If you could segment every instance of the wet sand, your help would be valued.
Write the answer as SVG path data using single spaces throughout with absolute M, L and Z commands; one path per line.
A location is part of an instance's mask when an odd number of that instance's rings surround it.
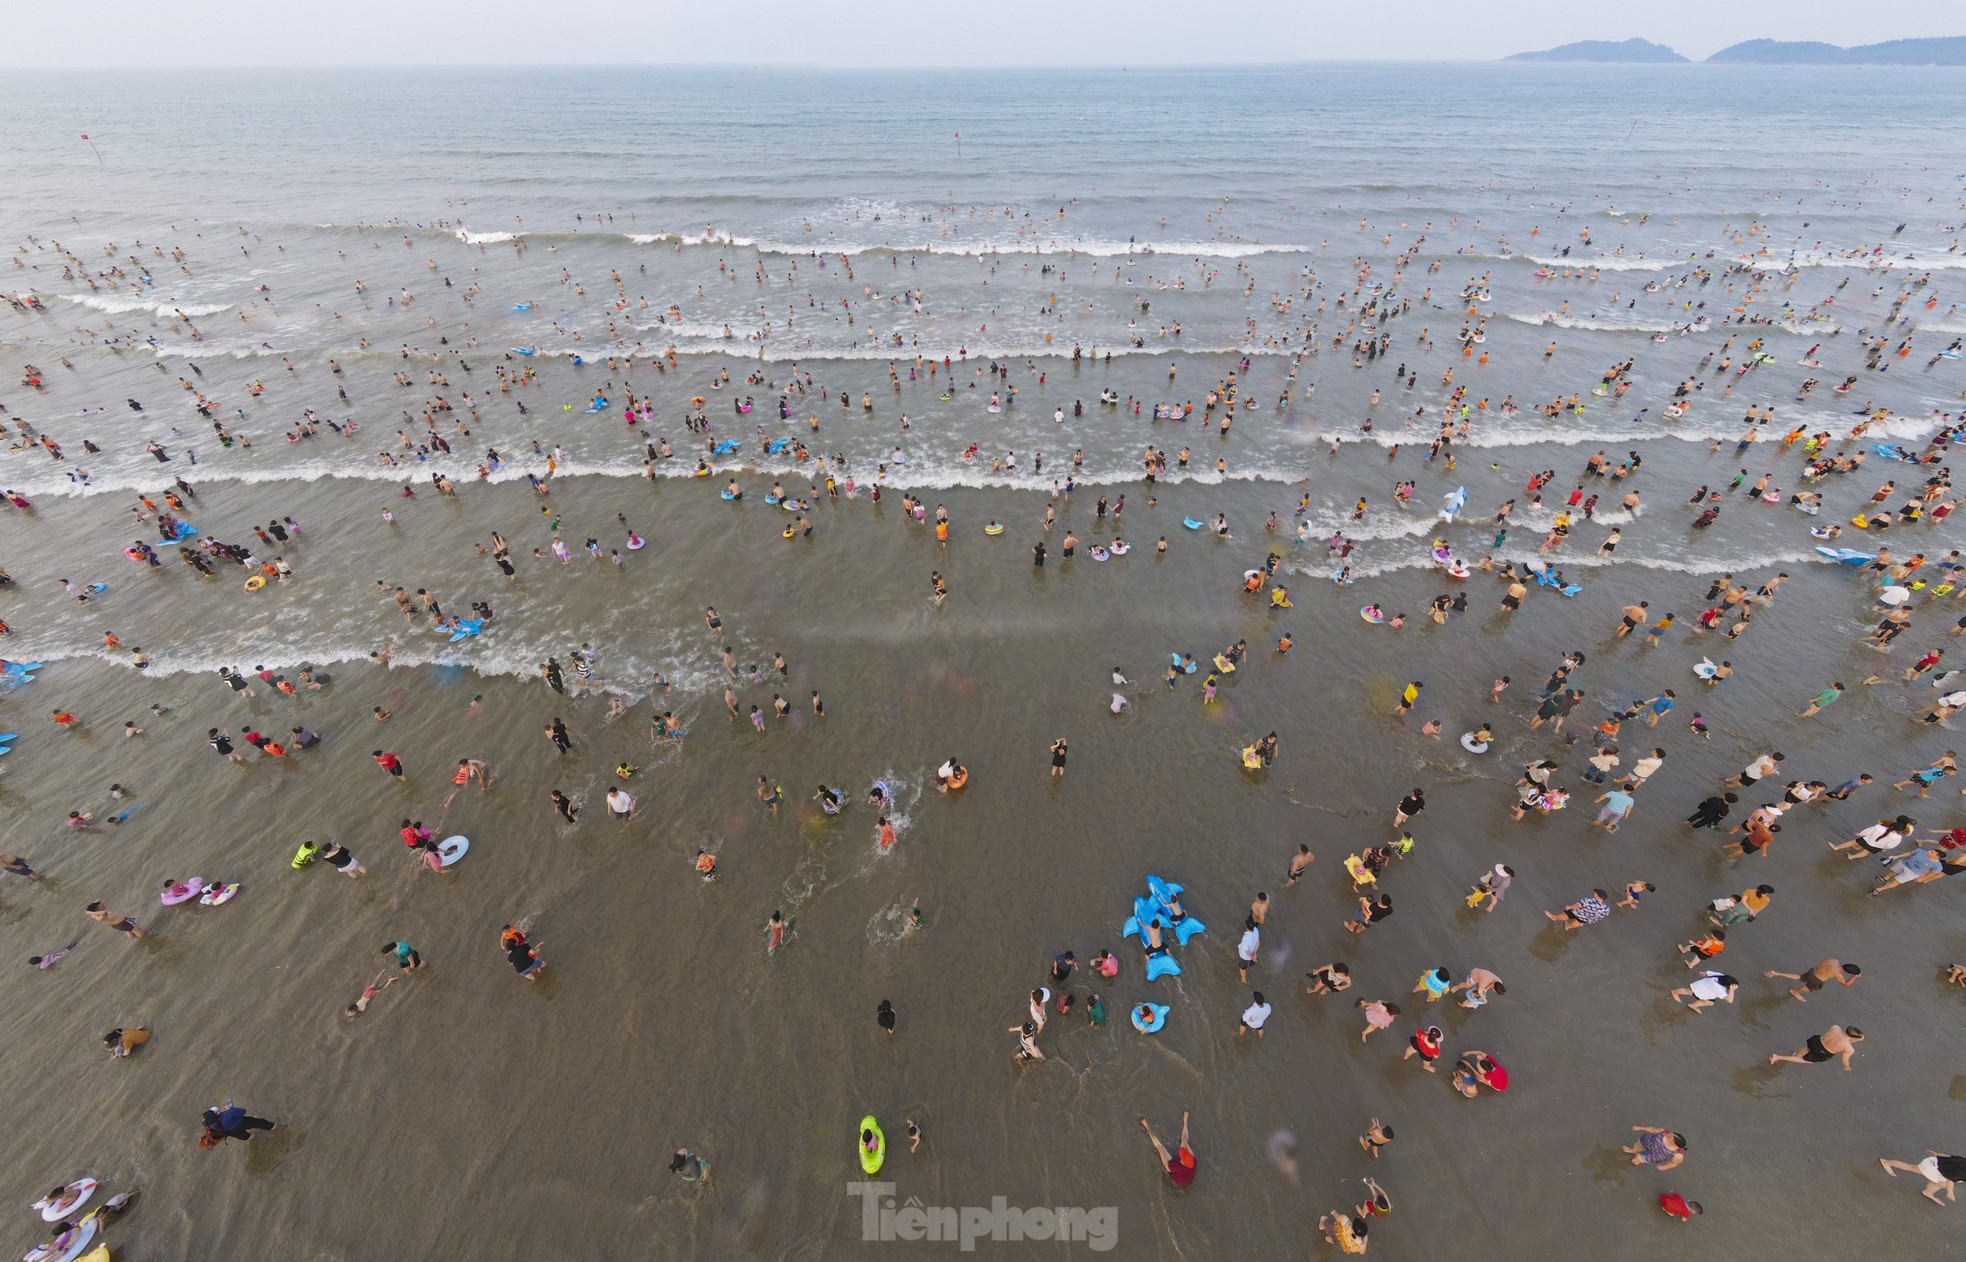
M 1706 1202 L 1706 1228 L 1927 1247 L 1936 1223 L 1875 1170 L 1874 1156 L 1945 1145 L 1935 1118 L 1953 1099 L 1940 969 L 1963 944 L 1931 934 L 1944 886 L 1862 900 L 1868 871 L 1820 848 L 1889 809 L 1940 824 L 1946 798 L 1915 806 L 1880 787 L 1792 822 L 1770 858 L 1724 863 L 1678 819 L 1775 732 L 1795 771 L 1834 781 L 1863 768 L 1891 780 L 1944 745 L 1904 716 L 1914 690 L 1882 685 L 1803 725 L 1785 718 L 1811 682 L 1897 659 L 1843 647 L 1863 605 L 1849 571 L 1809 569 L 1729 654 L 1741 672 L 1720 698 L 1691 681 L 1696 645 L 1613 644 L 1618 572 L 1568 602 L 1543 593 L 1503 631 L 1492 580 L 1470 583 L 1475 616 L 1396 632 L 1360 623 L 1349 594 L 1299 587 L 1299 608 L 1273 618 L 1235 592 L 1234 573 L 1259 547 L 1174 534 L 1169 557 L 1030 566 L 1023 531 L 983 540 L 980 520 L 1032 514 L 1036 498 L 953 490 L 943 496 L 962 529 L 947 558 L 890 503 L 823 512 L 815 541 L 785 544 L 776 511 L 717 502 L 712 486 L 570 481 L 555 496 L 594 515 L 632 506 L 651 537 L 691 540 L 663 557 L 663 581 L 703 597 L 647 609 L 651 635 L 704 638 L 695 603 L 716 603 L 745 661 L 787 653 L 790 697 L 821 689 L 829 718 L 798 717 L 758 736 L 697 695 L 682 747 L 650 750 L 647 701 L 610 726 L 602 703 L 452 669 L 337 666 L 331 687 L 302 701 L 234 698 L 214 679 L 65 664 L 8 699 L 23 739 L 7 766 L 12 807 L 45 839 L 14 842 L 51 880 L 0 886 L 12 954 L 83 940 L 54 971 L 11 973 L 18 1074 L 47 1087 L 18 1101 L 20 1195 L 79 1162 L 147 1195 L 119 1235 L 134 1251 L 232 1257 L 288 1249 L 364 1257 L 385 1222 L 397 1247 L 673 1256 L 711 1251 L 814 1258 L 859 1250 L 860 1201 L 846 1194 L 853 1117 L 918 1118 L 930 1139 L 883 1172 L 927 1204 L 1116 1205 L 1126 1255 L 1228 1252 L 1295 1240 L 1370 1171 L 1396 1198 L 1375 1245 L 1394 1256 L 1595 1247 L 1628 1257 L 1675 1238 L 1650 1199 L 1669 1186 Z M 1508 779 L 1559 743 L 1521 727 L 1539 678 L 1570 647 L 1588 653 L 1578 686 L 1621 700 L 1665 684 L 1714 722 L 1710 744 L 1662 723 L 1669 760 L 1615 837 L 1585 828 L 1585 800 L 1549 820 L 1510 823 Z M 1511 1067 L 1510 1093 L 1469 1102 L 1397 1056 L 1393 1033 L 1359 1047 L 1353 996 L 1396 999 L 1414 1017 L 1413 977 L 1432 964 L 1495 969 L 1511 988 L 1481 1013 L 1436 1006 L 1451 1052 L 1481 1046 Z M 1686 977 L 1671 952 L 1706 900 L 1764 879 L 1777 903 L 1718 962 L 1744 980 L 1741 1005 L 1689 1017 L 1663 994 Z M 1057 950 L 1123 956 L 1106 1029 L 1054 1016 L 1043 1065 L 1011 1066 L 1006 1033 Z M 1184 977 L 1147 986 L 1116 929 L 1147 871 L 1184 882 L 1208 931 L 1183 953 Z M 1416 852 L 1386 876 L 1398 914 L 1358 942 L 1338 929 L 1351 904 L 1343 854 L 1387 837 L 1392 802 L 1411 781 L 1430 789 Z M 1257 888 L 1273 894 L 1259 985 L 1277 1007 L 1264 1040 L 1236 1039 L 1235 922 Z M 231 766 L 202 747 L 203 727 L 303 722 L 325 742 L 283 766 Z M 1157 674 L 1167 648 L 1205 654 L 1240 636 L 1253 656 L 1204 715 L 1193 678 L 1169 694 Z M 1535 911 L 1631 878 L 1660 886 L 1639 912 L 1560 936 Z M 191 1121 L 221 1094 L 283 1123 L 244 1152 L 198 1153 Z M 1171 1194 L 1132 1120 L 1144 1111 L 1163 1132 L 1191 1108 L 1203 1180 Z M 392 833 L 404 813 L 473 836 L 472 854 L 441 879 L 411 862 Z M 1835 955 L 1867 966 L 1860 986 L 1795 1005 L 1759 973 Z M 1834 1020 L 1868 1029 L 1856 1072 L 1762 1064 Z M 1615 1150 L 1634 1122 L 1677 1126 L 1693 1141 L 1686 1167 L 1665 1176 L 1628 1168 Z M 113 833 L 59 836 L 62 812 L 98 799 L 116 779 L 147 805 Z M 397 936 L 430 961 L 352 1024 L 341 1017 Z M 158 910 L 156 883 L 193 874 L 248 883 L 235 907 Z M 550 965 L 538 986 L 520 985 L 494 950 L 498 925 L 525 917 Z M 901 843 L 882 857 L 861 794 L 876 775 L 904 786 Z M 286 868 L 298 840 L 331 834 L 351 846 L 370 877 Z M 1386 713 L 1405 678 L 1423 678 L 1448 735 L 1432 742 Z M 622 758 L 641 762 L 639 818 L 617 826 L 599 801 Z M 1519 876 L 1496 915 L 1461 911 L 1467 883 L 1497 860 Z M 487 758 L 499 779 L 434 820 L 456 757 Z M 1138 543 L 1200 506 L 1176 489 L 1124 520 Z M 79 904 L 99 895 L 154 930 L 135 944 L 81 919 Z M 677 1143 L 705 1153 L 718 1173 L 708 1189 L 681 1189 L 661 1168 Z M 101 1064 L 93 1036 L 133 1022 L 157 1035 L 130 1063 Z M 1342 998 L 1301 995 L 1304 967 L 1349 959 L 1359 984 Z M 1121 1006 L 1149 994 L 1175 1008 L 1157 1039 L 1125 1028 Z M 1263 1157 L 1274 1129 L 1297 1133 L 1303 1186 L 1293 1189 Z M 458 502 L 479 529 L 531 498 L 508 486 Z M 922 791 L 935 763 L 952 752 L 973 769 L 960 800 Z M 1277 767 L 1246 777 L 1235 750 L 1272 728 L 1283 736 Z M 1376 1113 L 1400 1135 L 1372 1166 L 1352 1139 Z M 86 732 L 41 733 L 32 708 L 61 703 L 84 714 Z M 783 783 L 793 805 L 771 822 L 750 797 L 757 773 Z M 1474 759 L 1452 737 L 1485 717 L 1498 721 L 1497 751 Z M 587 802 L 579 828 L 558 828 L 544 797 L 558 786 Z M 804 800 L 819 781 L 846 788 L 853 806 L 832 820 Z M 1691 605 L 1705 578 L 1649 575 L 1649 592 Z M 230 489 L 209 506 L 263 518 L 278 498 Z M 1128 715 L 1105 713 L 1113 663 L 1139 681 Z M 572 724 L 577 750 L 557 760 L 538 729 L 554 713 Z M 763 952 L 763 917 L 777 906 L 795 925 L 777 958 Z M 412 780 L 392 785 L 366 758 L 378 746 L 403 754 Z M 1309 880 L 1278 888 L 1298 840 L 1320 856 Z M 1419 607 L 1433 588 L 1416 575 L 1374 598 Z M 1071 738 L 1068 777 L 1048 782 L 1046 744 Z M 704 845 L 720 855 L 719 880 L 699 882 L 688 861 Z M 870 1019 L 882 996 L 902 1014 L 892 1043 Z M 1286 661 L 1265 650 L 1282 617 L 1298 639 Z M 925 598 L 931 565 L 953 585 L 942 609 Z M 1482 701 L 1496 672 L 1516 679 L 1502 706 Z M 213 1182 L 218 1161 L 259 1177 Z

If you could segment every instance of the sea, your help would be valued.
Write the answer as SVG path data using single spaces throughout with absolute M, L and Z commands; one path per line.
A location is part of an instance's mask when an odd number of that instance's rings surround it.
M 1958 793 L 1887 788 L 1949 750 L 1912 661 L 1966 622 L 1936 563 L 1960 545 L 1950 521 L 1895 517 L 1944 467 L 1966 384 L 1966 173 L 1954 139 L 1966 78 L 1954 69 L 1406 64 L 1016 70 L 967 65 L 901 71 L 772 67 L 16 71 L 0 83 L 0 294 L 1 656 L 40 668 L 0 685 L 6 841 L 44 880 L 0 874 L 0 959 L 74 949 L 50 969 L 7 965 L 0 1030 L 14 1073 L 5 1179 L 22 1205 L 82 1175 L 143 1198 L 103 1233 L 120 1257 L 898 1257 L 963 1252 L 940 1224 L 975 1220 L 972 1248 L 1005 1257 L 1315 1255 L 1321 1215 L 1388 1193 L 1371 1251 L 1394 1257 L 1649 1257 L 1704 1233 L 1936 1256 L 1940 1221 L 1876 1163 L 1959 1146 L 1958 936 L 1931 928 L 1957 893 L 1941 882 L 1861 898 L 1879 869 L 1825 848 L 1883 816 L 1951 828 Z M 1734 860 L 1680 819 L 1755 754 L 1781 749 L 1784 782 L 1876 777 L 1846 801 L 1797 806 L 1770 854 Z M 1776 901 L 1711 963 L 1741 980 L 1738 1002 L 1691 1014 L 1672 997 L 1708 901 L 1767 881 Z M 1666 757 L 1617 832 L 1593 828 L 1592 726 L 1672 688 L 1678 707 L 1655 727 L 1625 719 L 1621 755 Z M 1153 874 L 1207 927 L 1153 983 L 1123 926 Z M 1818 550 L 1930 557 L 1908 635 L 1874 648 L 1875 578 Z M 1508 1064 L 1510 1089 L 1466 1100 L 1399 1050 L 1425 1024 Z M 1416 843 L 1377 879 L 1400 913 L 1360 935 L 1344 860 L 1403 832 Z M 1426 969 L 1483 966 L 1509 986 L 1479 1011 L 1409 993 Z M 1721 576 L 1780 589 L 1732 638 L 1696 626 Z M 1832 957 L 1865 965 L 1861 984 L 1795 1001 L 1765 975 Z M 1576 934 L 1539 913 L 1634 880 L 1657 892 Z M 1546 757 L 1575 797 L 1566 811 L 1514 821 L 1514 778 Z M 1835 1022 L 1867 1031 L 1854 1067 L 1768 1065 Z M 1562 732 L 1530 727 L 1541 682 L 1569 654 L 1585 700 Z M 279 1128 L 200 1151 L 200 1111 L 233 1098 Z M 1642 1124 L 1686 1134 L 1685 1165 L 1661 1176 L 1619 1152 Z M 1172 1188 L 1138 1120 L 1171 1146 L 1187 1116 L 1200 1177 Z M 440 875 L 397 838 L 404 823 L 472 842 Z M 228 906 L 160 906 L 160 886 L 192 878 L 241 884 Z M 1677 619 L 1656 646 L 1612 635 L 1635 602 Z M 334 838 L 370 869 L 351 883 L 293 853 Z M 1468 887 L 1498 862 L 1517 879 L 1492 915 L 1467 909 Z M 1518 613 L 1501 611 L 1501 565 L 1549 567 Z M 1052 990 L 1036 1063 L 1012 1059 L 1036 987 Z M 1401 1003 L 1395 1028 L 1361 1044 L 1355 998 Z M 498 949 L 517 923 L 548 966 L 525 982 Z M 1235 947 L 1259 890 L 1270 904 L 1245 981 Z M 1348 961 L 1350 993 L 1306 995 L 1305 969 Z M 127 1061 L 102 1054 L 103 1032 L 140 1025 L 155 1037 Z M 128 941 L 82 915 L 97 898 L 149 931 Z M 268 757 L 243 742 L 299 728 L 321 743 Z M 878 1175 L 855 1159 L 863 1116 L 886 1132 Z M 1658 1211 L 1665 1190 L 1704 1202 L 1690 1228 Z M 1356 1141 L 1375 1116 L 1398 1133 L 1376 1161 Z M 383 943 L 413 943 L 428 967 L 398 976 Z M 1275 1011 L 1259 1034 L 1237 1028 L 1258 989 Z M 1399 831 L 1393 805 L 1419 786 L 1429 809 Z M 707 1182 L 669 1172 L 678 1147 L 710 1163 Z M 1848 699 L 1805 721 L 1803 703 L 1833 681 Z M 1128 1023 L 1141 1001 L 1170 1008 L 1156 1035 Z M 356 1019 L 344 1010 L 379 975 L 398 977 Z M 486 762 L 491 786 L 451 783 L 461 758 Z M 397 588 L 470 627 L 398 610 Z M 1731 824 L 1780 788 L 1746 788 Z M 1285 889 L 1299 844 L 1318 862 Z M 166 541 L 160 509 L 198 532 Z

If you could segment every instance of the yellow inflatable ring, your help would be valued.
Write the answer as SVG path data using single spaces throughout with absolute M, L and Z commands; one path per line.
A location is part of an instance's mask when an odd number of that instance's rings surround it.
M 255 574 L 244 581 L 244 586 L 246 591 L 258 591 L 266 585 L 266 580 L 264 576 Z
M 1001 525 L 992 524 L 994 525 L 987 525 L 984 529 L 984 533 L 989 536 L 997 536 L 1003 534 L 1005 528 Z

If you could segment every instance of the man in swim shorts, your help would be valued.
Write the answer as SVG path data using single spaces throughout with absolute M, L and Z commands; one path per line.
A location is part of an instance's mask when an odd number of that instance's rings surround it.
M 1851 1060 L 1856 1049 L 1854 1045 L 1864 1039 L 1862 1031 L 1855 1027 L 1846 1028 L 1833 1024 L 1824 1034 L 1810 1036 L 1804 1048 L 1793 1054 L 1770 1054 L 1770 1065 L 1782 1062 L 1805 1064 L 1823 1063 L 1840 1056 L 1846 1073 L 1852 1070 Z
M 145 937 L 144 933 L 129 916 L 115 917 L 113 913 L 109 912 L 100 900 L 87 905 L 85 912 L 91 919 L 101 922 L 133 939 Z
M 1767 978 L 1783 978 L 1798 981 L 1800 985 L 1790 988 L 1788 993 L 1798 1001 L 1807 1002 L 1806 993 L 1816 992 L 1833 980 L 1847 988 L 1857 983 L 1862 971 L 1857 964 L 1844 964 L 1833 957 L 1818 962 L 1801 974 L 1789 973 L 1771 969 L 1764 972 Z

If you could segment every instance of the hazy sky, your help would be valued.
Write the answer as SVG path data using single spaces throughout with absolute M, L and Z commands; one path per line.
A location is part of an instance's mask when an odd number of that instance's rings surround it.
M 1133 65 L 1306 60 L 1483 60 L 1578 39 L 1644 37 L 1698 59 L 1739 39 L 1773 37 L 1855 44 L 1901 37 L 1966 34 L 1966 6 L 1959 0 L 1787 0 L 1774 5 L 1732 5 L 1710 0 L 1648 0 L 1640 4 L 1580 4 L 1575 0 L 1023 0 L 572 0 L 339 0 L 319 5 L 291 0 L 69 0 L 10 5 L 0 64 L 15 66 L 282 65 L 486 63 L 801 63 L 827 66 Z

